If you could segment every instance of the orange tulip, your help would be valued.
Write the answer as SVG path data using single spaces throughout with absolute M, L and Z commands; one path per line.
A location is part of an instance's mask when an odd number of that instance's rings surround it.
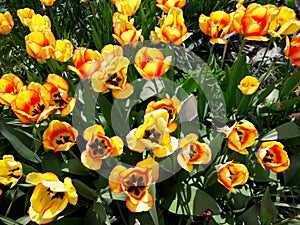
M 55 106 L 56 108 L 61 110 L 61 116 L 65 116 L 71 113 L 75 105 L 76 99 L 74 98 L 70 98 L 68 97 L 69 87 L 68 83 L 61 76 L 54 74 L 49 74 L 47 78 L 47 82 L 43 86 L 50 92 L 51 96 L 51 100 L 50 104 L 51 106 Z
M 285 6 L 280 6 L 282 7 L 278 7 L 279 11 L 275 19 L 271 21 L 269 28 L 269 34 L 274 37 L 278 37 L 281 38 L 280 34 L 281 35 L 290 35 L 295 33 L 299 31 L 300 26 L 300 22 L 296 18 L 296 14 L 294 10 L 289 8 Z
M 40 0 L 41 3 L 45 6 L 52 6 L 53 4 L 56 0 Z
M 286 57 L 288 57 L 291 61 L 293 63 L 297 66 L 299 67 L 300 65 L 300 34 L 299 34 L 290 41 L 288 35 L 286 38 L 286 44 L 285 53 Z
M 57 61 L 62 62 L 66 62 L 72 57 L 73 53 L 73 45 L 70 41 L 65 39 L 66 40 L 56 40 L 56 43 L 54 51 L 51 57 Z
M 255 77 L 251 76 L 246 76 L 241 80 L 239 85 L 238 86 L 238 87 L 244 95 L 251 95 L 257 90 L 259 86 L 259 82 Z
M 26 50 L 29 55 L 39 60 L 44 60 L 50 58 L 55 48 L 55 43 L 56 41 L 54 36 L 52 32 L 47 30 L 41 32 L 40 31 L 36 32 L 33 32 L 26 36 L 25 35 Z
M 282 172 L 288 168 L 290 164 L 290 161 L 287 153 L 284 149 L 284 144 L 283 146 L 280 142 L 274 141 L 271 141 L 267 142 L 263 142 L 260 147 L 259 151 L 256 154 L 258 161 L 266 171 L 266 167 L 267 167 L 274 172 L 278 173 Z
M 19 162 L 14 160 L 14 159 L 13 155 L 3 155 L 2 160 L 0 160 L 0 183 L 4 185 L 9 185 L 10 183 L 10 188 L 11 188 L 16 185 L 19 180 L 22 176 L 23 172 L 22 164 Z
M 13 111 L 20 120 L 24 123 L 39 122 L 45 119 L 52 113 L 56 110 L 55 106 L 50 106 L 51 95 L 43 85 L 36 83 L 31 82 L 28 86 L 24 86 L 20 91 L 16 97 L 15 101 L 11 105 Z
M 55 152 L 62 151 L 68 151 L 75 143 L 78 133 L 76 129 L 66 122 L 62 122 L 58 120 L 52 120 L 49 124 L 47 129 L 44 131 L 43 136 L 43 143 L 44 149 L 51 150 Z
M 196 164 L 207 164 L 210 162 L 211 158 L 211 151 L 210 147 L 206 144 L 205 143 L 201 143 L 197 141 L 198 137 L 196 134 L 192 133 L 190 134 L 189 134 L 185 137 L 179 140 L 179 148 L 181 149 L 177 157 L 177 161 L 180 166 L 184 169 L 189 172 L 193 172 L 193 165 Z
M 225 133 L 227 138 L 228 138 L 228 148 L 229 148 L 241 154 L 248 154 L 248 150 L 246 148 L 251 146 L 255 141 L 256 138 L 258 138 L 258 134 L 256 129 L 253 124 L 247 121 L 244 122 L 240 124 L 235 123 L 232 127 L 225 127 L 218 130 Z
M 72 71 L 76 73 L 80 78 L 80 79 L 84 80 L 92 77 L 93 74 L 98 71 L 101 63 L 101 55 L 98 51 L 94 51 L 83 47 L 79 47 L 74 51 L 72 59 L 74 64 L 74 66 L 68 66 L 67 68 Z
M 148 158 L 136 164 L 136 167 L 127 169 L 126 167 L 119 165 L 114 168 L 111 173 L 109 177 L 109 184 L 110 188 L 113 193 L 126 193 L 128 197 L 126 200 L 126 205 L 128 209 L 132 212 L 139 212 L 148 211 L 152 208 L 154 204 L 154 200 L 152 194 L 148 190 L 152 182 L 156 181 L 158 179 L 159 169 L 159 164 L 152 159 L 154 158 Z
M 237 33 L 245 35 L 245 39 L 249 40 L 264 41 L 270 40 L 266 37 L 264 37 L 268 32 L 270 23 L 277 16 L 278 10 L 276 6 L 272 5 L 262 5 L 255 3 L 250 3 L 246 9 L 241 5 L 235 12 L 233 18 L 233 23 L 234 29 Z
M 126 139 L 129 149 L 141 153 L 147 150 L 151 150 L 155 156 L 160 158 L 165 157 L 173 153 L 177 149 L 178 143 L 177 139 L 175 137 L 171 137 L 167 125 L 169 115 L 166 109 L 159 109 L 152 112 L 148 113 L 144 116 L 144 123 L 137 128 L 133 129 L 129 133 L 126 137 Z
M 138 9 L 140 5 L 141 1 L 142 0 L 115 0 L 111 3 L 115 4 L 115 5 L 117 9 L 120 13 L 125 15 L 128 16 L 132 16 Z
M 162 51 L 156 48 L 143 47 L 136 53 L 135 58 L 134 65 L 137 70 L 141 76 L 145 79 L 149 80 L 163 76 L 168 70 L 170 66 L 172 60 L 172 56 L 165 57 Z
M 174 95 L 171 99 L 167 98 L 165 98 L 159 101 L 152 101 L 148 104 L 146 109 L 145 112 L 146 114 L 154 111 L 160 109 L 166 109 L 168 112 L 169 116 L 168 125 L 167 125 L 171 133 L 177 129 L 178 125 L 176 121 L 175 122 L 176 117 L 179 113 L 181 108 L 181 103 L 179 99 L 175 96 Z
M 171 42 L 177 45 L 179 45 L 185 41 L 188 37 L 192 35 L 192 33 L 187 33 L 187 29 L 184 23 L 183 13 L 181 9 L 176 7 L 174 7 L 169 10 L 167 17 L 162 20 L 161 23 L 161 28 L 155 27 L 156 36 L 164 43 L 169 43 Z
M 215 11 L 210 14 L 210 17 L 208 17 L 203 14 L 200 15 L 198 22 L 199 22 L 199 26 L 202 32 L 212 37 L 209 41 L 213 44 L 219 43 L 217 44 L 225 44 L 228 42 L 225 38 L 225 34 L 226 35 L 234 31 L 232 25 L 232 20 L 231 15 L 225 12 L 219 11 Z
M 23 86 L 23 83 L 21 79 L 15 75 L 13 74 L 3 74 L 0 80 L 0 102 L 1 104 L 5 104 L 10 106 L 15 99 L 20 90 Z
M 82 152 L 81 157 L 81 161 L 83 165 L 92 170 L 99 170 L 102 164 L 102 160 L 112 155 L 112 157 L 121 155 L 123 152 L 123 143 L 122 139 L 116 136 L 110 138 L 105 135 L 105 131 L 101 125 L 93 125 L 93 126 L 86 128 L 83 134 L 83 138 L 88 142 L 86 146 L 86 150 Z
M 14 22 L 12 17 L 10 13 L 7 11 L 8 12 L 0 13 L 0 34 L 7 34 L 11 32 L 14 26 Z
M 233 163 L 232 161 L 225 164 L 224 164 L 217 170 L 218 174 L 218 178 L 217 180 L 229 190 L 234 191 L 235 191 L 235 188 L 234 187 L 238 185 L 242 185 L 246 183 L 248 179 L 249 175 L 249 173 L 245 165 L 236 163 Z
M 121 45 L 132 44 L 134 48 L 136 46 L 138 39 L 143 40 L 142 31 L 143 30 L 139 30 L 137 31 L 133 24 L 134 22 L 134 20 L 132 18 L 129 22 L 127 19 L 120 17 L 117 20 L 114 16 L 115 21 L 114 24 L 114 34 L 112 34 L 113 38 L 115 38 Z
M 42 32 L 43 31 L 48 30 L 46 31 L 51 31 L 51 22 L 48 16 L 43 16 L 39 14 L 34 14 L 30 20 L 27 20 L 29 28 L 29 29 L 31 32 L 38 31 Z
M 72 181 L 69 177 L 64 178 L 64 182 L 61 182 L 56 175 L 50 172 L 44 173 L 29 173 L 26 177 L 26 182 L 35 185 L 33 192 L 30 198 L 30 207 L 28 211 L 30 219 L 38 224 L 46 224 L 51 222 L 56 219 L 57 215 L 63 211 L 67 207 L 68 203 L 76 205 L 78 200 L 78 196 L 75 188 L 72 183 Z
M 29 27 L 29 23 L 31 19 L 35 14 L 34 10 L 29 8 L 25 8 L 23 9 L 19 9 L 17 10 L 17 14 L 23 26 Z
M 170 12 L 169 11 L 172 7 L 183 8 L 185 6 L 186 2 L 186 0 L 156 0 L 156 6 L 158 7 L 166 13 Z

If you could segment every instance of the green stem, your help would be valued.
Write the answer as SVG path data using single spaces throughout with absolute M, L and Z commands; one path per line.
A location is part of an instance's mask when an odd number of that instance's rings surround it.
M 17 191 L 20 189 L 17 187 L 12 197 L 12 199 L 9 205 L 5 214 L 6 217 L 9 213 L 11 209 L 13 202 L 14 202 L 17 195 Z
M 271 39 L 268 44 L 267 49 L 266 49 L 262 58 L 260 62 L 257 70 L 257 74 L 259 74 L 262 67 L 264 63 L 264 58 L 265 60 L 266 55 L 270 48 L 274 40 L 274 38 L 271 38 Z
M 225 67 L 224 66 L 224 62 L 225 58 L 228 45 L 228 43 L 226 43 L 224 47 L 222 58 L 221 63 L 221 68 Z
M 207 63 L 210 67 L 211 66 L 212 60 L 213 59 L 214 45 L 211 45 L 210 50 L 209 57 Z
M 122 211 L 120 205 L 118 201 L 116 202 L 117 206 L 117 207 L 120 213 L 120 215 L 125 225 L 129 225 L 128 224 Z

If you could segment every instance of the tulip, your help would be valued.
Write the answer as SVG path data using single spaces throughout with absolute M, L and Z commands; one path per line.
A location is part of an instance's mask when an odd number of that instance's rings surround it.
M 56 0 L 40 0 L 41 3 L 45 6 L 52 6 L 53 4 Z
M 118 12 L 117 12 L 113 14 L 112 23 L 113 21 L 113 26 L 115 26 L 115 25 L 118 19 L 119 20 L 123 20 L 128 21 L 128 16 L 125 15 Z M 133 24 L 134 20 L 133 20 L 129 20 L 132 21 Z
M 137 31 L 133 24 L 135 20 L 131 19 L 130 21 L 123 19 L 116 19 L 115 23 L 114 24 L 114 34 L 111 35 L 122 45 L 131 44 L 135 47 L 139 39 L 143 40 L 142 31 L 143 30 L 139 30 Z
M 290 41 L 288 35 L 286 38 L 286 42 L 285 53 L 286 57 L 288 57 L 291 61 L 293 63 L 297 66 L 299 67 L 300 65 L 300 36 L 299 34 Z
M 16 97 L 15 101 L 11 105 L 13 111 L 20 120 L 24 123 L 39 122 L 45 119 L 52 113 L 56 110 L 55 106 L 50 106 L 51 95 L 43 85 L 36 83 L 31 83 L 27 86 L 24 86 L 20 91 Z
M 61 116 L 65 116 L 71 113 L 75 105 L 76 99 L 71 97 L 70 98 L 68 97 L 69 87 L 67 81 L 60 76 L 55 74 L 49 74 L 47 78 L 47 81 L 43 86 L 50 92 L 51 96 L 50 105 L 55 107 L 61 111 Z
M 209 41 L 213 44 L 219 43 L 217 44 L 225 44 L 228 42 L 225 38 L 225 34 L 226 35 L 233 32 L 231 15 L 225 12 L 219 11 L 215 11 L 210 14 L 210 17 L 208 17 L 203 14 L 200 15 L 199 20 L 199 26 L 202 32 L 212 37 Z
M 119 12 L 127 16 L 132 16 L 138 9 L 140 5 L 141 1 L 142 0 L 115 0 L 113 3 L 116 7 L 118 11 Z
M 185 41 L 188 37 L 192 35 L 192 33 L 187 33 L 187 29 L 184 23 L 183 13 L 181 9 L 176 7 L 174 7 L 169 10 L 167 17 L 163 20 L 160 28 L 156 27 L 155 26 L 155 31 L 157 36 L 161 41 L 165 43 L 169 43 L 171 42 L 177 45 L 179 45 Z
M 171 99 L 167 98 L 165 98 L 159 101 L 152 101 L 148 104 L 146 109 L 145 112 L 146 114 L 154 111 L 160 109 L 166 109 L 168 112 L 169 116 L 168 125 L 167 125 L 171 133 L 177 129 L 178 125 L 176 121 L 175 120 L 176 115 L 178 115 L 180 111 L 181 107 L 181 103 L 179 99 L 175 96 L 174 95 Z
M 28 20 L 29 31 L 30 30 L 32 32 L 36 31 L 40 31 L 41 32 L 46 30 L 51 32 L 51 22 L 48 16 L 43 16 L 39 14 L 34 14 L 30 20 Z
M 238 87 L 244 95 L 252 95 L 257 90 L 259 86 L 259 82 L 255 77 L 251 76 L 246 76 L 241 80 L 239 85 L 238 86 Z
M 7 10 L 6 12 L 2 13 L 0 13 L 0 34 L 7 34 L 11 32 L 14 26 L 14 22 L 11 15 Z
M 196 164 L 207 164 L 210 162 L 211 158 L 211 151 L 210 147 L 206 144 L 205 143 L 201 143 L 197 141 L 198 137 L 196 134 L 192 133 L 190 134 L 189 134 L 185 137 L 179 140 L 179 148 L 181 149 L 177 157 L 177 161 L 180 166 L 184 169 L 189 172 L 193 172 L 193 165 Z
M 70 41 L 65 39 L 66 40 L 56 40 L 56 43 L 54 51 L 51 57 L 57 61 L 62 62 L 66 62 L 72 57 L 73 53 L 73 45 Z
M 38 224 L 46 224 L 51 222 L 56 219 L 57 215 L 63 211 L 67 207 L 68 203 L 75 205 L 77 204 L 78 196 L 70 178 L 66 177 L 62 183 L 56 175 L 50 172 L 44 173 L 34 173 L 29 173 L 26 177 L 26 182 L 35 185 L 35 187 L 31 196 L 30 201 L 31 205 L 29 209 L 29 216 L 32 221 Z
M 233 23 L 234 29 L 237 33 L 245 35 L 245 39 L 248 40 L 265 41 L 270 40 L 266 37 L 264 37 L 268 32 L 269 26 L 272 20 L 277 16 L 278 10 L 276 6 L 272 5 L 262 5 L 255 3 L 250 3 L 246 9 L 242 6 L 235 11 L 233 18 Z
M 168 70 L 170 66 L 172 60 L 172 56 L 165 57 L 162 51 L 156 48 L 143 47 L 136 53 L 135 58 L 134 65 L 137 70 L 141 76 L 145 79 L 150 80 L 163 76 Z
M 218 176 L 217 180 L 229 190 L 234 191 L 235 191 L 235 186 L 239 185 L 243 185 L 247 182 L 249 175 L 249 173 L 245 165 L 236 163 L 233 163 L 232 161 L 224 164 L 217 170 Z
M 258 134 L 256 129 L 253 124 L 247 121 L 244 122 L 240 124 L 235 123 L 232 127 L 225 127 L 218 130 L 225 133 L 227 138 L 228 138 L 228 148 L 229 148 L 241 154 L 248 154 L 248 150 L 246 148 L 251 146 L 256 141 L 254 140 L 258 138 Z
M 10 188 L 17 184 L 18 181 L 21 177 L 23 173 L 23 171 L 22 164 L 19 162 L 14 160 L 14 157 L 11 155 L 4 155 L 2 160 L 0 160 L 0 183 L 4 185 L 6 185 L 11 184 Z
M 97 72 L 99 69 L 101 62 L 101 55 L 98 51 L 94 51 L 83 47 L 79 47 L 74 51 L 72 59 L 74 64 L 74 66 L 68 66 L 67 68 L 72 71 L 76 73 L 80 78 L 80 79 L 84 80 L 92 77 L 93 73 Z
M 290 164 L 290 160 L 287 153 L 284 149 L 284 144 L 283 146 L 280 142 L 275 141 L 271 141 L 267 142 L 263 142 L 260 146 L 259 150 L 256 154 L 258 162 L 262 165 L 265 171 L 267 167 L 274 172 L 279 173 L 284 171 L 288 168 Z
M 32 18 L 35 14 L 34 10 L 29 8 L 25 8 L 23 9 L 19 9 L 17 10 L 17 14 L 23 26 L 29 27 L 29 23 Z
M 86 128 L 83 134 L 84 139 L 88 142 L 86 146 L 86 150 L 82 152 L 81 157 L 81 161 L 83 165 L 92 170 L 99 170 L 101 167 L 103 159 L 108 158 L 106 157 L 112 156 L 112 157 L 121 155 L 123 152 L 123 147 L 124 145 L 122 139 L 116 136 L 110 138 L 105 135 L 105 131 L 101 125 L 93 125 L 93 126 Z
M 25 35 L 26 50 L 29 55 L 39 60 L 44 60 L 50 58 L 55 48 L 55 43 L 56 41 L 54 36 L 52 32 L 47 30 L 41 32 L 40 31 L 36 32 L 33 32 L 26 36 Z
M 167 128 L 167 124 L 169 117 L 167 110 L 163 109 L 159 109 L 152 112 L 148 113 L 144 116 L 144 123 L 137 128 L 133 129 L 129 133 L 126 137 L 126 139 L 129 149 L 141 153 L 145 151 L 150 149 L 156 157 L 162 158 L 167 156 L 173 153 L 177 149 L 178 143 L 177 139 L 170 136 L 169 129 Z
M 300 26 L 300 22 L 296 18 L 296 14 L 294 10 L 289 8 L 285 6 L 281 6 L 280 8 L 279 6 L 279 11 L 275 19 L 271 21 L 271 23 L 269 27 L 269 34 L 274 37 L 278 37 L 281 38 L 280 34 L 281 35 L 290 35 L 295 33 L 299 31 Z
M 148 158 L 136 164 L 136 167 L 128 169 L 126 167 L 119 165 L 114 168 L 111 173 L 109 177 L 109 184 L 110 188 L 113 193 L 123 193 L 127 194 L 126 205 L 128 209 L 132 212 L 139 212 L 148 211 L 152 208 L 154 204 L 154 200 L 152 194 L 148 190 L 151 184 L 158 179 L 159 171 L 159 163 L 155 162 L 153 158 Z
M 58 120 L 52 120 L 49 124 L 46 130 L 44 131 L 43 136 L 43 143 L 44 149 L 53 150 L 54 152 L 63 151 L 67 151 L 75 144 L 78 133 L 76 129 L 66 122 L 62 122 Z
M 21 79 L 20 78 L 13 74 L 3 74 L 0 80 L 0 103 L 10 106 L 11 106 L 12 102 L 16 99 L 16 97 L 20 90 L 23 86 L 23 83 Z
M 158 7 L 166 13 L 170 12 L 169 11 L 172 7 L 183 8 L 185 6 L 186 2 L 186 0 L 156 0 L 156 6 Z

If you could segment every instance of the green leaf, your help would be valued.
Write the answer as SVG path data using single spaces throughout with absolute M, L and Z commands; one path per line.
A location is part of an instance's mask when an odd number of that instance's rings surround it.
M 17 225 L 22 224 L 5 216 L 0 215 L 0 222 L 1 220 L 4 224 L 9 225 Z
M 183 89 L 189 94 L 191 94 L 198 86 L 198 85 L 194 78 L 192 77 L 188 79 L 187 79 L 182 86 Z
M 286 185 L 293 186 L 300 186 L 300 178 L 299 180 L 300 166 L 299 162 L 300 158 L 300 155 L 296 154 L 290 156 L 290 164 L 289 169 L 283 172 L 284 182 Z
M 73 179 L 72 182 L 76 189 L 79 194 L 84 197 L 90 200 L 95 200 L 98 196 L 96 192 L 81 181 L 76 179 Z
M 157 213 L 156 205 L 154 205 L 150 210 L 149 212 L 153 222 L 154 222 L 154 225 L 159 225 L 159 221 Z M 152 184 L 149 189 L 150 193 L 152 193 L 152 194 L 155 202 L 156 198 L 156 188 L 155 184 Z
M 104 205 L 99 202 L 95 202 L 93 205 L 93 212 L 94 212 L 96 217 L 98 221 L 104 222 L 108 220 L 108 218 Z
M 45 155 L 42 161 L 41 165 L 44 172 L 52 172 L 56 174 L 57 176 L 61 176 L 63 174 L 61 171 L 62 166 L 63 162 L 63 160 L 60 155 L 59 153 L 55 153 L 52 151 L 48 151 Z
M 269 187 L 267 187 L 263 197 L 262 200 L 260 210 L 261 214 L 261 218 L 263 222 L 264 225 L 269 225 L 276 219 L 277 215 L 277 210 L 272 200 L 271 201 L 270 191 Z
M 258 225 L 262 224 L 261 223 L 259 212 L 259 207 L 257 205 L 253 205 L 253 206 L 249 208 L 249 209 L 239 216 L 239 219 L 244 222 L 244 224 Z
M 23 225 L 25 225 L 29 223 L 31 221 L 29 216 L 25 215 L 27 216 L 24 216 L 16 220 L 18 222 Z
M 22 133 L 14 131 L 13 126 L 9 125 L 1 118 L 0 121 L 0 131 L 4 137 L 8 139 L 8 140 L 14 148 L 18 153 L 21 156 L 25 159 L 35 163 L 40 163 L 41 161 L 40 157 L 37 155 L 26 146 L 21 138 L 22 137 L 24 138 Z M 29 139 L 27 138 L 25 137 L 25 139 Z
M 65 172 L 77 175 L 81 175 L 82 176 L 87 175 L 89 174 L 89 170 L 84 166 L 83 165 L 78 159 L 71 159 L 66 162 L 62 164 L 62 171 Z
M 34 172 L 38 172 L 38 170 L 31 166 L 26 164 L 22 163 L 23 170 L 23 174 L 27 175 L 29 173 Z
M 107 122 L 107 123 L 111 125 L 111 113 L 112 105 L 105 96 L 100 94 L 98 97 L 98 103 L 101 109 L 101 111 L 104 117 Z
M 270 131 L 262 137 L 261 141 L 282 140 L 298 137 L 300 137 L 300 131 L 298 128 L 296 123 L 292 122 L 288 122 L 281 125 Z
M 283 85 L 283 86 L 280 92 L 280 98 L 282 99 L 287 96 L 293 93 L 293 92 L 297 87 L 300 83 L 300 70 L 296 70 L 292 75 L 293 76 L 289 77 Z

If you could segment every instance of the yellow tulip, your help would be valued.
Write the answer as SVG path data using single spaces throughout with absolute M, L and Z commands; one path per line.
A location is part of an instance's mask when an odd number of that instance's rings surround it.
M 56 0 L 40 0 L 41 3 L 46 6 L 52 6 L 53 4 Z
M 119 12 L 127 16 L 132 16 L 138 9 L 140 5 L 141 1 L 142 0 L 117 0 L 113 1 L 113 5 L 114 3 L 116 7 L 118 11 Z
M 23 86 L 23 83 L 21 79 L 15 75 L 13 74 L 3 74 L 0 80 L 0 103 L 5 104 L 10 106 L 15 99 L 20 90 Z
M 11 155 L 4 155 L 2 160 L 0 160 L 0 183 L 4 185 L 6 185 L 11 184 L 10 188 L 12 188 L 18 181 L 21 177 L 23 173 L 23 171 L 22 164 L 19 162 L 14 160 L 14 157 Z
M 32 18 L 35 14 L 34 10 L 29 8 L 25 8 L 23 9 L 19 9 L 17 10 L 17 14 L 23 26 L 29 27 L 29 23 Z
M 44 173 L 33 173 L 29 173 L 26 177 L 26 182 L 35 185 L 35 187 L 30 199 L 31 205 L 28 212 L 30 219 L 38 224 L 46 224 L 51 222 L 56 219 L 57 215 L 63 211 L 67 207 L 68 203 L 75 205 L 77 204 L 78 196 L 70 178 L 66 177 L 62 183 L 56 175 L 50 172 Z
M 284 144 L 283 146 L 280 142 L 274 141 L 270 141 L 268 142 L 263 142 L 260 147 L 259 151 L 256 154 L 259 163 L 261 164 L 264 169 L 267 167 L 274 172 L 279 173 L 284 171 L 288 168 L 290 164 L 290 160 L 287 153 L 284 149 Z
M 242 185 L 246 183 L 248 179 L 249 175 L 248 169 L 247 169 L 245 165 L 237 163 L 229 162 L 223 165 L 217 170 L 218 174 L 218 182 L 225 186 L 228 190 L 235 191 L 234 187 L 238 185 Z
M 66 62 L 72 57 L 73 53 L 73 45 L 69 40 L 63 39 L 65 40 L 56 40 L 55 48 L 53 53 L 51 57 L 57 61 L 62 62 Z
M 29 55 L 39 60 L 44 60 L 50 58 L 55 48 L 55 45 L 56 41 L 54 36 L 52 32 L 47 30 L 43 31 L 33 32 L 26 36 L 25 35 L 26 50 Z
M 48 16 L 43 16 L 39 14 L 34 14 L 30 20 L 27 20 L 29 28 L 29 29 L 31 32 L 38 31 L 42 32 L 43 31 L 48 30 L 46 31 L 51 31 L 51 22 Z
M 158 7 L 166 13 L 170 12 L 169 11 L 172 7 L 183 8 L 185 6 L 186 2 L 186 0 L 156 0 L 156 6 Z
M 244 95 L 252 95 L 257 90 L 259 86 L 259 82 L 255 77 L 251 76 L 246 76 L 241 80 L 239 85 L 238 86 L 238 87 Z
M 0 34 L 7 34 L 11 32 L 14 26 L 14 21 L 11 15 L 7 10 L 6 12 L 2 13 L 0 13 Z

